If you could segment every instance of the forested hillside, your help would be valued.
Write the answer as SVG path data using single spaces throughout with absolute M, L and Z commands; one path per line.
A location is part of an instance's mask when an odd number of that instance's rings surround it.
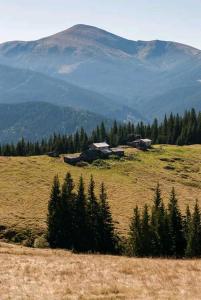
M 201 144 L 201 113 L 196 113 L 194 109 L 190 111 L 186 111 L 184 116 L 174 115 L 172 113 L 161 122 L 155 119 L 152 124 L 147 124 L 142 122 L 135 124 L 130 122 L 122 124 L 115 121 L 112 126 L 110 121 L 105 122 L 107 123 L 102 122 L 88 134 L 83 128 L 76 130 L 75 134 L 53 134 L 48 138 L 32 142 L 23 138 L 17 144 L 3 143 L 0 146 L 0 154 L 5 155 L 14 156 L 18 155 L 22 156 L 31 155 L 38 155 L 45 154 L 50 151 L 54 151 L 58 154 L 67 153 L 76 153 L 87 149 L 92 142 L 98 142 L 107 141 L 111 146 L 126 145 L 130 142 L 140 137 L 143 138 L 150 138 L 153 144 L 163 144 L 182 145 Z M 54 117 L 53 126 L 56 126 L 53 129 L 61 123 L 61 119 L 56 122 Z M 64 127 L 62 131 L 66 131 Z M 71 113 L 70 119 L 73 115 Z
M 10 143 L 15 143 L 22 139 L 22 137 L 30 141 L 41 141 L 42 138 L 47 138 L 55 132 L 62 134 L 72 134 L 82 127 L 89 133 L 94 127 L 94 126 L 100 124 L 104 118 L 97 114 L 90 112 L 69 107 L 62 107 L 43 102 L 29 102 L 31 103 L 9 104 L 0 104 L 0 138 L 1 144 Z M 107 125 L 112 124 L 112 122 L 105 119 Z

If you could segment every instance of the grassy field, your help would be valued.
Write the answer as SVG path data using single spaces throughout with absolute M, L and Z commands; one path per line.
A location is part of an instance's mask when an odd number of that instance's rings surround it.
M 92 255 L 76 255 L 66 251 L 58 250 L 33 249 L 1 243 L 0 244 L 0 300 L 6 300 L 10 299 L 21 300 L 68 300 L 72 299 L 93 300 L 135 299 L 166 299 L 170 300 L 183 299 L 200 299 L 201 288 L 200 284 L 201 280 L 201 260 L 184 260 L 140 259 L 110 256 Z
M 19 230 L 27 228 L 34 230 L 44 230 L 46 225 L 47 204 L 51 185 L 54 175 L 57 173 L 62 181 L 67 171 L 71 172 L 77 182 L 81 173 L 88 182 L 92 173 L 97 184 L 104 180 L 108 191 L 109 200 L 115 220 L 119 222 L 119 228 L 122 233 L 126 232 L 134 205 L 142 206 L 146 202 L 151 203 L 153 195 L 153 190 L 159 181 L 165 201 L 173 185 L 178 195 L 180 205 L 183 210 L 188 202 L 192 206 L 197 198 L 201 202 L 201 146 L 199 145 L 181 147 L 173 146 L 156 146 L 152 151 L 146 152 L 141 152 L 134 149 L 126 149 L 127 158 L 121 161 L 113 160 L 107 161 L 109 168 L 101 168 L 90 166 L 83 168 L 75 167 L 65 164 L 62 159 L 52 158 L 46 156 L 34 157 L 0 157 L 0 225 L 4 225 L 12 229 Z

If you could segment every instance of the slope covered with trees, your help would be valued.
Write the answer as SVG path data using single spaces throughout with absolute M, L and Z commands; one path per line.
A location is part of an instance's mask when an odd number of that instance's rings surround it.
M 63 153 L 70 153 L 84 151 L 90 143 L 95 142 L 107 141 L 112 146 L 116 146 L 120 144 L 126 144 L 131 141 L 132 141 L 139 135 L 143 138 L 151 138 L 154 144 L 165 144 L 180 145 L 201 144 L 201 113 L 196 113 L 194 109 L 190 111 L 186 111 L 183 116 L 175 115 L 171 114 L 160 123 L 156 118 L 151 125 L 141 122 L 137 124 L 128 123 L 122 124 L 115 121 L 112 127 L 109 126 L 103 122 L 88 134 L 83 128 L 72 135 L 65 135 L 55 134 L 48 139 L 32 143 L 23 139 L 15 145 L 11 144 L 4 144 L 0 146 L 0 155 L 39 155 L 44 154 L 50 151 L 56 151 L 58 154 Z
M 23 138 L 30 141 L 40 141 L 44 138 L 48 138 L 52 133 L 56 132 L 62 134 L 72 134 L 79 128 L 83 127 L 88 133 L 105 118 L 101 116 L 101 115 L 86 111 L 85 110 L 75 109 L 71 107 L 61 107 L 53 104 L 42 102 L 30 102 L 32 103 L 9 104 L 0 104 L 0 139 L 1 143 L 16 143 Z M 112 124 L 110 120 L 105 119 L 107 125 Z

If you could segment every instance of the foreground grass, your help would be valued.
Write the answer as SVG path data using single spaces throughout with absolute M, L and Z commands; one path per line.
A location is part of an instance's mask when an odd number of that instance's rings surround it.
M 153 194 L 153 189 L 159 181 L 166 201 L 173 185 L 179 197 L 179 204 L 183 210 L 187 204 L 193 205 L 196 198 L 201 202 L 201 146 L 199 145 L 181 147 L 173 146 L 156 146 L 154 150 L 149 152 L 141 152 L 134 149 L 127 149 L 125 154 L 129 157 L 123 161 L 108 160 L 109 168 L 102 169 L 90 166 L 85 168 L 74 167 L 63 163 L 62 159 L 56 159 L 45 156 L 35 157 L 0 157 L 0 225 L 4 225 L 15 230 L 21 230 L 27 228 L 37 231 L 45 230 L 46 225 L 47 203 L 52 182 L 54 175 L 57 173 L 62 181 L 67 171 L 71 172 L 77 183 L 79 177 L 81 173 L 88 182 L 91 173 L 98 184 L 102 181 L 105 182 L 108 192 L 109 199 L 115 220 L 120 222 L 118 226 L 122 233 L 126 233 L 133 208 L 136 204 L 143 206 L 145 202 L 151 203 Z
M 201 260 L 191 260 L 141 259 L 111 256 L 91 255 L 78 255 L 60 250 L 46 250 L 32 249 L 0 243 L 0 295 L 1 300 L 14 299 L 27 300 L 25 299 L 37 300 L 92 299 L 175 299 L 200 299 L 201 288 L 200 284 L 201 280 Z

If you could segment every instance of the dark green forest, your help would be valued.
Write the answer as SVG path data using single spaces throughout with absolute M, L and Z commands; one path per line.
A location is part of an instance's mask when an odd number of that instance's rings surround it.
M 171 257 L 175 258 L 188 257 L 201 257 L 201 215 L 199 206 L 196 200 L 193 211 L 190 211 L 189 206 L 186 207 L 186 212 L 182 215 L 174 188 L 170 191 L 169 201 L 166 207 L 162 198 L 159 183 L 156 188 L 153 199 L 153 203 L 150 208 L 146 203 L 143 209 L 139 209 L 138 206 L 134 208 L 127 237 L 122 238 L 117 231 L 112 216 L 105 187 L 103 183 L 100 186 L 100 192 L 98 197 L 95 192 L 95 183 L 92 176 L 89 183 L 87 191 L 81 175 L 76 191 L 71 173 L 67 173 L 66 178 L 61 186 L 57 175 L 55 176 L 51 192 L 48 208 L 47 225 L 47 237 L 50 247 L 55 248 L 62 248 L 72 250 L 78 252 L 87 252 L 109 254 L 119 254 L 140 257 Z
M 183 116 L 171 114 L 167 117 L 166 115 L 161 123 L 156 118 L 152 124 L 146 124 L 142 122 L 135 124 L 130 122 L 126 123 L 119 123 L 115 120 L 112 127 L 108 128 L 103 122 L 98 126 L 89 134 L 83 128 L 70 135 L 53 134 L 50 138 L 35 142 L 26 141 L 22 138 L 17 144 L 5 144 L 0 146 L 0 155 L 11 156 L 17 156 L 40 155 L 53 151 L 57 152 L 58 154 L 65 153 L 75 153 L 87 149 L 88 145 L 94 142 L 107 141 L 112 146 L 122 145 L 134 140 L 136 136 L 140 135 L 143 138 L 151 138 L 154 144 L 165 144 L 180 145 L 201 144 L 201 112 L 197 113 L 193 109 L 190 111 L 186 111 Z

